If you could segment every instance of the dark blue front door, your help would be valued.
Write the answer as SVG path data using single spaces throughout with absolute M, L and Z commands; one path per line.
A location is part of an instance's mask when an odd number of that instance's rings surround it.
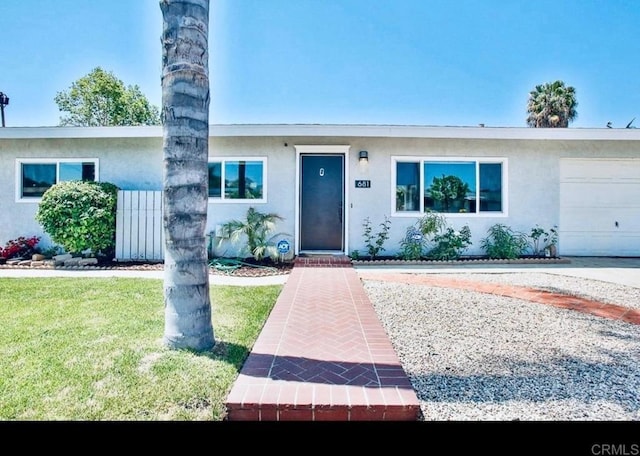
M 344 155 L 335 155 L 323 154 L 321 155 L 301 155 L 300 224 L 300 251 L 344 251 Z

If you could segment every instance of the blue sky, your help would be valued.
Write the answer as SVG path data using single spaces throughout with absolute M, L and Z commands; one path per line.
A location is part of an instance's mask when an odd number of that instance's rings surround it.
M 435 125 L 525 127 L 527 95 L 538 84 L 560 80 L 576 89 L 578 117 L 571 127 L 603 127 L 610 121 L 621 129 L 637 116 L 634 126 L 640 125 L 640 2 L 636 0 L 506 0 L 211 0 L 210 49 L 211 123 L 299 123 Z M 11 98 L 5 110 L 7 126 L 56 126 L 61 116 L 53 97 L 97 66 L 112 72 L 127 85 L 138 85 L 153 104 L 161 106 L 161 45 L 162 18 L 158 0 L 0 0 L 1 36 L 0 90 Z

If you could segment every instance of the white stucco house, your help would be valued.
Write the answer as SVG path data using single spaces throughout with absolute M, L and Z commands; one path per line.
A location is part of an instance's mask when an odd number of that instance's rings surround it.
M 375 125 L 210 125 L 208 230 L 215 234 L 217 226 L 232 219 L 242 219 L 249 207 L 283 216 L 277 230 L 288 233 L 291 254 L 366 251 L 362 223 L 368 217 L 374 229 L 387 217 L 392 221 L 384 254 L 391 255 L 398 251 L 407 227 L 417 221 L 427 209 L 442 211 L 452 227 L 470 226 L 473 244 L 466 253 L 481 254 L 480 241 L 497 222 L 528 233 L 536 224 L 544 228 L 559 227 L 558 255 L 566 256 L 640 256 L 640 129 L 446 127 Z M 34 218 L 42 193 L 59 180 L 83 178 L 111 182 L 123 190 L 162 191 L 162 127 L 0 127 L 0 245 L 19 236 L 39 235 L 46 245 L 48 238 Z M 463 206 L 444 209 L 430 195 L 432 179 L 446 174 L 457 176 L 469 186 Z

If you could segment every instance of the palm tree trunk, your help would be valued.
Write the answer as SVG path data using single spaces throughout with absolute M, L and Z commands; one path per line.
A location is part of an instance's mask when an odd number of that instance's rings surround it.
M 208 261 L 205 236 L 208 202 L 208 174 L 207 170 L 209 126 L 208 30 L 209 16 L 209 0 L 159 0 L 163 17 L 162 96 L 164 176 L 163 185 L 163 224 L 165 239 L 164 286 L 165 320 L 164 343 L 171 348 L 178 349 L 208 350 L 215 345 L 211 315 Z

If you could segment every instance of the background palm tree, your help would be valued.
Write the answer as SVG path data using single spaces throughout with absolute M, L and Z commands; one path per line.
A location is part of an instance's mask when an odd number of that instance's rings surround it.
M 163 129 L 163 226 L 165 238 L 164 285 L 165 319 L 164 343 L 171 348 L 201 351 L 212 348 L 215 344 L 211 314 L 208 259 L 205 234 L 208 203 L 208 166 L 209 108 L 208 43 L 209 0 L 160 0 L 163 20 L 162 47 L 162 107 Z
M 554 82 L 538 85 L 530 92 L 527 107 L 528 116 L 527 119 L 527 125 L 531 127 L 541 128 L 545 127 L 550 128 L 560 127 L 565 129 L 577 116 L 576 106 L 577 108 L 576 93 L 574 87 L 566 86 L 563 81 L 558 80 Z

